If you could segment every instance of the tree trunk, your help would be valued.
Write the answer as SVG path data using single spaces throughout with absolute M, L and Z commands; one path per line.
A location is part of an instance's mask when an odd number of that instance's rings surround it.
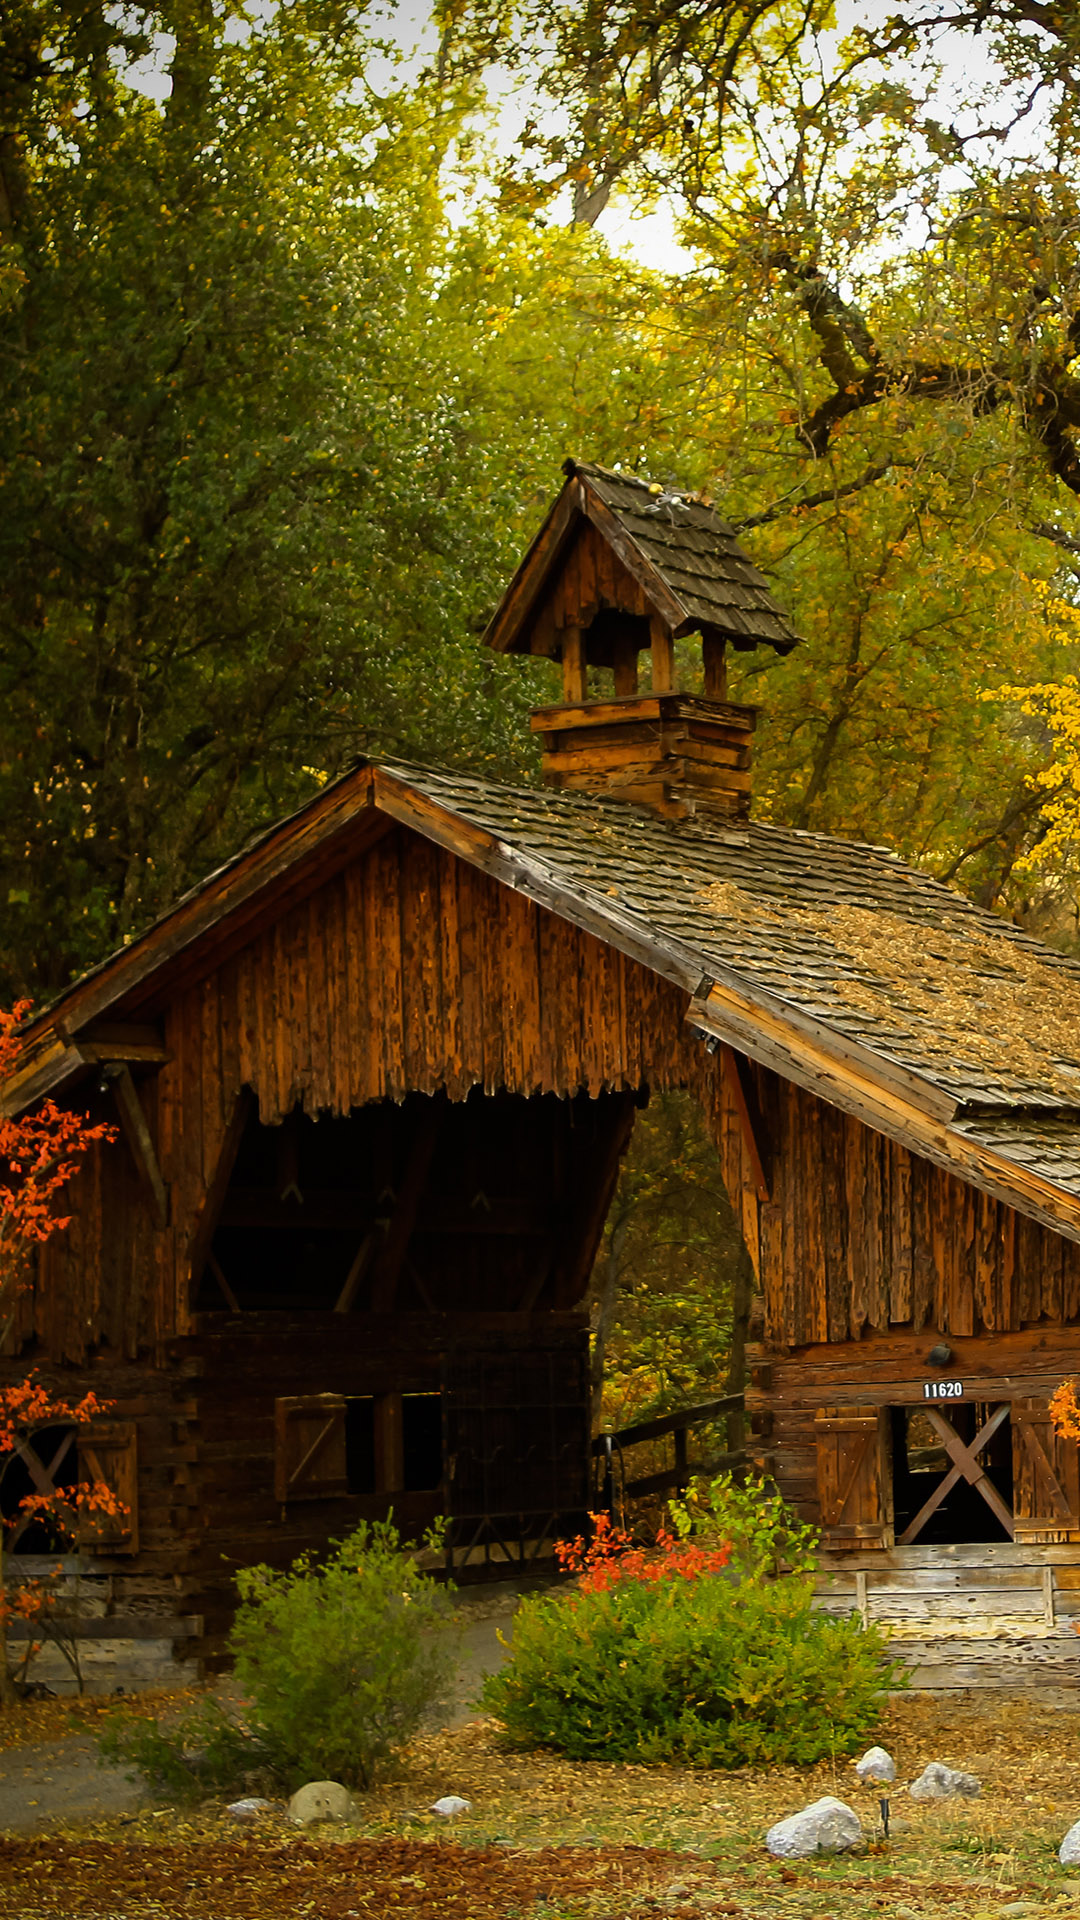
M 609 1238 L 602 1276 L 596 1298 L 596 1312 L 590 1368 L 591 1409 L 593 1428 L 597 1427 L 601 1413 L 606 1345 L 617 1297 L 623 1252 L 630 1219 L 630 1207 L 624 1207 L 615 1218 Z

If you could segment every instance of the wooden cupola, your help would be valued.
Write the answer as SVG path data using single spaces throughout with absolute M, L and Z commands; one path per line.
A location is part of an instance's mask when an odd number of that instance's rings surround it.
M 634 476 L 577 461 L 566 462 L 566 483 L 485 632 L 484 642 L 500 652 L 520 652 L 562 661 L 563 702 L 533 712 L 532 725 L 540 736 L 547 784 L 624 798 L 678 819 L 702 812 L 743 819 L 749 814 L 751 741 L 757 710 L 727 701 L 725 649 L 767 646 L 786 654 L 799 640 L 725 520 L 697 495 L 669 491 Z M 674 640 L 700 633 L 705 688 L 701 694 L 679 690 L 676 681 Z M 608 670 L 609 685 L 600 683 L 595 669 Z M 640 671 L 642 654 L 648 662 L 647 681 Z

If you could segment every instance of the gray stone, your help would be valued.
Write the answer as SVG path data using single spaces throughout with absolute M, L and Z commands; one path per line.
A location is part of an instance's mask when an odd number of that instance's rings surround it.
M 820 1853 L 836 1853 L 850 1850 L 863 1844 L 863 1831 L 859 1818 L 851 1808 L 833 1796 L 825 1796 L 801 1811 L 775 1824 L 767 1833 L 765 1845 L 774 1857 L 797 1858 L 810 1857 Z
M 306 1826 L 322 1821 L 349 1821 L 356 1817 L 356 1807 L 351 1794 L 342 1784 L 331 1781 L 321 1781 L 306 1784 L 293 1794 L 288 1805 L 289 1818 L 295 1825 Z
M 1063 1840 L 1059 1849 L 1058 1857 L 1061 1864 L 1067 1866 L 1073 1866 L 1080 1865 L 1080 1820 L 1069 1829 Z
M 864 1784 L 890 1784 L 896 1780 L 896 1764 L 887 1751 L 878 1745 L 868 1750 L 855 1765 L 855 1773 Z
M 471 1802 L 457 1795 L 448 1795 L 442 1797 L 431 1806 L 430 1811 L 443 1818 L 452 1818 L 457 1817 L 471 1810 Z
M 919 1801 L 939 1800 L 958 1796 L 970 1798 L 977 1797 L 981 1791 L 981 1784 L 974 1775 L 950 1768 L 941 1763 L 932 1762 L 927 1765 L 922 1774 L 908 1789 L 910 1796 Z
M 256 1819 L 261 1815 L 272 1810 L 273 1804 L 270 1800 L 258 1797 L 244 1797 L 228 1805 L 226 1809 L 227 1814 L 235 1820 L 248 1821 Z

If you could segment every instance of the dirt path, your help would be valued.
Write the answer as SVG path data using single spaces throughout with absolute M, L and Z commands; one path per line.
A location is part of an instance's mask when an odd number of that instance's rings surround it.
M 99 1766 L 94 1739 L 69 1733 L 0 1749 L 0 1834 L 32 1833 L 56 1825 L 100 1822 L 152 1804 L 148 1791 L 127 1780 L 120 1769 Z M 465 1602 L 458 1669 L 448 1710 L 440 1716 L 439 1727 L 451 1729 L 463 1726 L 475 1715 L 474 1700 L 484 1673 L 496 1669 L 507 1656 L 498 1634 L 510 1635 L 517 1601 L 517 1590 L 491 1589 Z M 46 1718 L 63 1725 L 65 1702 L 57 1701 Z M 92 1715 L 96 1703 L 98 1717 L 118 1703 L 111 1699 L 85 1705 Z M 166 1713 L 176 1708 L 173 1696 L 164 1701 Z

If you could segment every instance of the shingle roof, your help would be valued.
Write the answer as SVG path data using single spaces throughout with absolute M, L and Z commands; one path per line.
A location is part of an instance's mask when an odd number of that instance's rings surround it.
M 566 470 L 593 488 L 684 608 L 687 628 L 701 624 L 722 630 L 736 647 L 746 649 L 764 642 L 787 654 L 800 638 L 773 599 L 764 575 L 754 566 L 740 546 L 733 527 L 712 507 L 693 494 L 667 489 L 658 491 L 635 475 L 612 471 L 591 463 L 568 460 Z
M 735 827 L 700 818 L 676 823 L 595 795 L 514 787 L 474 775 L 396 761 L 361 763 L 198 885 L 132 945 L 103 962 L 29 1023 L 27 1100 L 59 1084 L 77 1062 L 61 1036 L 103 1013 L 205 937 L 320 848 L 326 835 L 345 836 L 381 810 L 418 829 L 688 989 L 693 1021 L 843 1106 L 852 1086 L 860 1096 L 847 1109 L 928 1155 L 1080 1239 L 1080 966 L 880 848 L 757 822 Z
M 703 819 L 674 823 L 596 796 L 509 787 L 473 776 L 388 761 L 384 769 L 457 816 L 494 835 L 523 862 L 522 884 L 530 891 L 541 874 L 569 909 L 575 900 L 599 923 L 606 917 L 660 945 L 684 984 L 718 982 L 745 991 L 852 1046 L 855 1058 L 910 1079 L 953 1131 L 1080 1197 L 1080 965 L 880 848 L 761 823 L 731 828 Z

